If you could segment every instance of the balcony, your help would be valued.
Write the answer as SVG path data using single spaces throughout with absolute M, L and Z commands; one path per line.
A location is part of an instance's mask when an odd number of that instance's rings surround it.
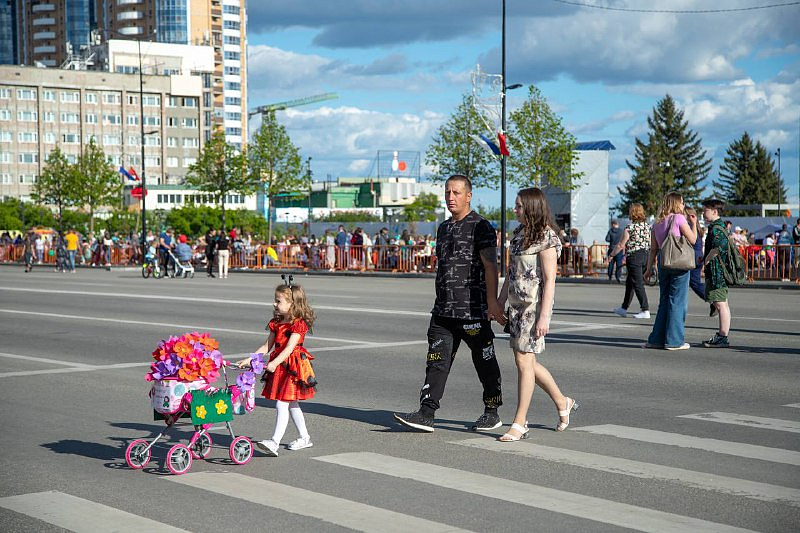
M 46 46 L 42 46 L 34 47 L 33 51 L 35 55 L 36 54 L 54 53 L 56 50 L 55 46 L 51 45 L 44 45 Z
M 128 27 L 120 28 L 117 32 L 123 35 L 140 35 L 144 33 L 143 27 L 139 27 L 133 26 L 135 27 Z
M 32 8 L 32 12 L 34 13 L 50 11 L 54 11 L 55 9 L 55 5 L 51 3 L 44 3 L 42 4 L 38 4 L 33 6 Z
M 47 26 L 54 25 L 55 23 L 55 19 L 51 17 L 47 17 L 49 18 L 42 18 L 34 19 L 32 23 L 33 26 Z
M 55 37 L 55 32 L 50 31 L 46 31 L 44 32 L 37 32 L 33 34 L 33 40 L 41 40 L 54 39 Z
M 118 21 L 133 20 L 144 19 L 144 13 L 140 11 L 126 11 L 118 13 L 116 17 Z

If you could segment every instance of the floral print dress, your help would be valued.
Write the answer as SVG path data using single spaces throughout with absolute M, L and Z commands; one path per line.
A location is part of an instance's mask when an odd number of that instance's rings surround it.
M 558 258 L 562 249 L 562 242 L 551 228 L 546 229 L 542 240 L 525 249 L 522 248 L 524 236 L 521 225 L 515 231 L 510 244 L 510 258 L 508 272 L 509 287 L 508 292 L 508 316 L 511 348 L 518 352 L 534 353 L 538 354 L 543 352 L 545 347 L 545 337 L 535 337 L 535 325 L 541 311 L 542 283 L 542 268 L 539 255 L 542 250 L 555 247 Z

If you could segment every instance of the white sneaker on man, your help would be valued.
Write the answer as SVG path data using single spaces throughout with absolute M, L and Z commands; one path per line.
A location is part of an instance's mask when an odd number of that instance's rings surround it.
M 627 317 L 627 310 L 623 308 L 619 307 L 613 310 L 614 313 L 622 317 Z
M 640 319 L 650 319 L 651 317 L 649 310 L 643 310 L 633 316 L 635 317 L 633 318 Z

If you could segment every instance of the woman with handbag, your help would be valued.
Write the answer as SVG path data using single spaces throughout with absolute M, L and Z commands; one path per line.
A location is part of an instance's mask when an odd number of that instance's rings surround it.
M 671 350 L 682 350 L 690 348 L 689 344 L 684 342 L 690 272 L 696 266 L 693 246 L 697 238 L 697 215 L 689 215 L 688 220 L 684 213 L 684 200 L 678 192 L 669 192 L 663 199 L 658 218 L 652 229 L 650 251 L 644 276 L 649 281 L 653 266 L 658 255 L 660 296 L 658 310 L 651 333 L 644 347 Z

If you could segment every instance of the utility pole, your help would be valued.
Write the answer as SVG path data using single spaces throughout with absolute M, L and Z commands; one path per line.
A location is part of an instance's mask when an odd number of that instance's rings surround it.
M 141 223 L 142 231 L 141 235 L 142 257 L 145 257 L 147 251 L 146 234 L 147 230 L 146 225 L 146 196 L 147 192 L 146 185 L 145 141 L 144 120 L 143 97 L 143 73 L 141 49 L 141 37 L 137 40 L 138 46 L 139 72 L 140 98 L 140 133 L 141 155 Z
M 506 241 L 506 156 L 501 153 L 501 189 L 500 238 L 500 276 L 504 278 L 506 270 L 506 249 L 505 245 Z M 502 19 L 501 74 L 501 129 L 503 134 L 505 134 L 506 128 L 506 22 L 506 0 L 502 1 Z

